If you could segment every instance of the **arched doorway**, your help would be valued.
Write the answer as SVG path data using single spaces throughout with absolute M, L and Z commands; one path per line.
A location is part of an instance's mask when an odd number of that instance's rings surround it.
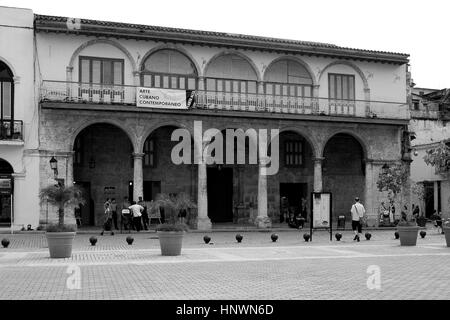
M 12 185 L 12 174 L 14 171 L 11 165 L 7 161 L 0 158 L 0 227 L 10 227 L 12 220 L 12 194 L 13 190 Z
M 347 221 L 350 217 L 350 209 L 355 197 L 359 197 L 364 205 L 365 197 L 365 165 L 364 161 L 365 157 L 363 148 L 359 141 L 351 135 L 346 133 L 340 133 L 333 136 L 326 144 L 323 153 L 324 159 L 322 167 L 323 173 L 323 190 L 331 192 L 333 199 L 333 220 L 337 222 L 337 216 L 342 215 L 347 216 Z
M 289 219 L 301 216 L 307 220 L 307 211 L 309 195 L 313 190 L 314 176 L 314 168 L 313 159 L 314 155 L 313 148 L 306 138 L 294 130 L 286 130 L 279 133 L 279 150 L 278 154 L 279 160 L 279 170 L 277 174 L 268 177 L 268 205 L 269 215 L 275 223 L 288 223 Z
M 103 223 L 104 208 L 104 203 L 107 198 L 115 198 L 118 205 L 119 210 L 124 196 L 129 196 L 130 183 L 132 189 L 133 173 L 133 146 L 127 134 L 121 129 L 114 125 L 106 123 L 97 123 L 84 128 L 76 137 L 74 143 L 74 160 L 73 164 L 74 178 L 74 183 L 82 187 L 84 190 L 87 203 L 81 207 L 81 216 L 82 226 L 87 226 L 100 225 Z
M 192 138 L 191 141 L 191 151 L 190 164 L 180 163 L 178 165 L 172 157 L 172 151 L 175 146 L 181 142 L 177 141 L 171 141 L 171 137 L 174 130 L 179 129 L 176 125 L 166 125 L 153 130 L 146 139 L 143 146 L 143 159 L 142 163 L 143 167 L 143 200 L 148 201 L 155 200 L 159 193 L 171 194 L 174 195 L 184 193 L 189 196 L 194 200 L 196 199 L 195 178 L 197 174 L 193 171 L 196 167 L 193 163 L 194 152 Z M 175 155 L 183 158 L 184 154 Z

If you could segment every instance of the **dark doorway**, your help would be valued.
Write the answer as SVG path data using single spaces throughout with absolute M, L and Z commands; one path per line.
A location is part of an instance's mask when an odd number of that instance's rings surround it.
M 281 208 L 288 210 L 285 215 L 283 211 L 280 217 L 282 223 L 286 218 L 286 214 L 295 217 L 301 215 L 307 220 L 307 215 L 306 210 L 303 210 L 303 215 L 302 214 L 302 198 L 307 199 L 307 183 L 280 183 L 280 194 Z
M 435 209 L 434 206 L 434 182 L 424 182 L 425 196 L 425 214 L 428 219 L 433 213 Z
M 14 172 L 12 166 L 6 161 L 0 158 L 0 227 L 11 227 L 12 207 L 12 197 L 11 195 L 13 191 L 13 183 L 11 175 Z
M 143 184 L 143 196 L 144 201 L 148 201 L 155 200 L 157 195 L 157 194 L 161 193 L 161 181 L 144 181 Z
M 233 168 L 207 168 L 207 182 L 208 204 L 208 215 L 212 223 L 225 222 L 233 222 Z
M 75 184 L 79 186 L 79 187 L 83 189 L 83 197 L 86 201 L 85 205 L 80 205 L 81 225 L 82 226 L 95 226 L 94 202 L 91 195 L 91 184 L 90 182 L 86 182 L 76 181 Z

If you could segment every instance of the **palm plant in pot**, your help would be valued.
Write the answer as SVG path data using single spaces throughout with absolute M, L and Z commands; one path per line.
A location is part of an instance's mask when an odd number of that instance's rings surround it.
M 163 208 L 165 217 L 164 222 L 156 227 L 156 229 L 160 243 L 161 250 L 161 254 L 165 256 L 175 256 L 181 254 L 182 242 L 184 234 L 188 230 L 188 226 L 184 223 L 179 222 L 179 214 L 184 211 L 188 211 L 191 209 L 196 208 L 196 204 L 190 198 L 186 193 L 172 194 L 168 195 L 168 194 L 163 193 L 158 195 L 155 201 L 151 203 L 151 207 L 150 210 L 159 210 Z
M 45 201 L 49 204 L 56 206 L 58 209 L 58 219 L 57 223 L 48 224 L 46 228 L 46 236 L 48 243 L 49 250 L 51 258 L 67 258 L 71 256 L 72 250 L 72 243 L 76 233 L 76 224 L 65 224 L 66 213 L 71 211 L 74 216 L 73 210 L 65 210 L 66 208 L 71 206 L 76 207 L 85 203 L 85 201 L 82 195 L 83 193 L 82 189 L 77 186 L 73 186 L 67 187 L 59 184 L 57 185 L 51 185 L 42 189 L 41 190 L 39 195 L 41 202 Z
M 382 169 L 379 175 L 377 185 L 379 191 L 387 191 L 391 194 L 394 201 L 398 200 L 402 206 L 402 210 L 401 219 L 397 225 L 397 229 L 399 236 L 401 246 L 416 246 L 419 228 L 415 221 L 411 220 L 411 216 L 408 212 L 408 207 L 403 202 L 403 194 L 409 190 L 414 182 L 409 179 L 409 172 L 406 166 L 400 164 L 396 164 L 392 166 L 385 164 Z

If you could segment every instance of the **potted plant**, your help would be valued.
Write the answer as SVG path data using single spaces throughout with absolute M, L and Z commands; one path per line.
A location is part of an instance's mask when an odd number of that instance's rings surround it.
M 76 232 L 76 224 L 71 225 L 65 224 L 65 208 L 68 206 L 73 206 L 77 207 L 85 202 L 82 195 L 82 189 L 77 186 L 73 186 L 67 187 L 59 184 L 46 187 L 41 190 L 39 196 L 41 200 L 58 207 L 58 222 L 55 224 L 48 224 L 46 228 L 46 236 L 51 259 L 52 258 L 67 258 L 71 256 L 72 250 L 72 245 Z
M 417 242 L 419 227 L 414 221 L 405 220 L 401 220 L 398 224 L 397 226 L 397 230 L 399 235 L 400 241 L 400 245 L 403 246 L 415 246 Z
M 165 256 L 175 256 L 181 254 L 182 240 L 185 232 L 188 231 L 188 226 L 184 223 L 179 222 L 178 219 L 179 213 L 184 210 L 187 211 L 196 207 L 196 205 L 187 194 L 183 193 L 175 195 L 170 195 L 162 193 L 158 195 L 155 201 L 151 203 L 150 210 L 160 210 L 160 207 L 164 209 L 165 218 L 164 223 L 158 225 L 156 229 L 160 243 L 161 250 L 161 254 Z

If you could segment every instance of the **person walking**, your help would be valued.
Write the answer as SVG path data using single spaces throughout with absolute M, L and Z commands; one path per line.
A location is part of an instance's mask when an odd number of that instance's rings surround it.
M 105 209 L 104 220 L 103 229 L 101 233 L 102 237 L 105 231 L 111 231 L 111 234 L 113 237 L 114 233 L 112 230 L 112 213 L 109 202 L 105 202 Z
M 363 205 L 360 202 L 360 201 L 359 197 L 355 197 L 355 202 L 352 206 L 351 208 L 352 220 L 352 228 L 355 234 L 355 236 L 353 240 L 360 241 L 360 233 L 362 236 L 362 225 L 361 223 L 365 213 L 365 209 Z
M 133 228 L 132 217 L 131 212 L 129 208 L 131 204 L 130 203 L 127 196 L 125 196 L 123 202 L 122 201 L 121 220 L 121 224 L 124 226 L 125 230 L 131 229 Z
M 144 208 L 140 205 L 135 202 L 137 201 L 133 201 L 131 206 L 128 208 L 132 211 L 131 212 L 133 219 L 134 225 L 137 231 L 139 232 L 141 229 L 141 221 L 142 213 L 144 210 Z
M 110 206 L 112 214 L 112 220 L 114 224 L 114 228 L 117 230 L 119 230 L 118 226 L 117 205 L 115 198 L 112 198 L 111 201 Z
M 149 218 L 147 208 L 147 206 L 145 202 L 141 196 L 139 196 L 139 200 L 138 200 L 137 204 L 141 205 L 144 209 L 142 212 L 142 222 L 144 229 L 144 230 L 148 230 Z

